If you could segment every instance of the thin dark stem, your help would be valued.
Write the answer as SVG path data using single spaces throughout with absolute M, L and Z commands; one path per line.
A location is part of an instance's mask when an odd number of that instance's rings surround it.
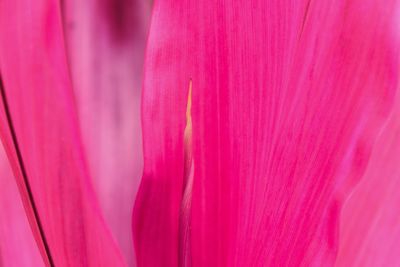
M 17 156 L 18 161 L 28 196 L 30 202 L 33 210 L 34 215 L 39 231 L 47 256 L 50 267 L 55 267 L 54 262 L 51 255 L 48 243 L 46 239 L 42 224 L 36 207 L 32 192 L 23 160 L 21 152 L 18 143 L 10 112 L 5 91 L 1 75 L 0 76 L 0 91 L 3 102 L 5 113 L 9 127 L 13 143 Z

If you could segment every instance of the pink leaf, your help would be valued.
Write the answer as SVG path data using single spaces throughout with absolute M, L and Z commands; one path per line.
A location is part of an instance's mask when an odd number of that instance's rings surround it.
M 65 52 L 59 4 L 57 0 L 40 0 L 34 1 L 23 0 L 19 1 L 0 1 L 0 69 L 4 84 L 3 107 L 8 106 L 10 117 L 9 124 L 12 128 L 2 127 L 0 133 L 13 168 L 22 197 L 26 199 L 24 188 L 30 188 L 39 217 L 34 218 L 30 212 L 29 203 L 24 202 L 32 226 L 40 218 L 44 234 L 41 236 L 49 248 L 48 258 L 53 260 L 55 266 L 125 266 L 124 261 L 115 243 L 112 239 L 103 221 L 91 186 L 80 139 L 74 101 Z M 35 230 L 35 236 L 39 246 L 41 241 L 39 236 Z M 15 132 L 15 140 L 10 140 L 10 133 Z M 15 155 L 20 150 L 20 161 Z M 2 121 L 6 121 L 2 112 Z M 52 264 L 50 259 L 46 265 Z M 29 183 L 24 181 L 24 175 Z M 23 168 L 26 172 L 21 174 Z
M 185 189 L 184 180 L 188 178 L 185 172 L 185 150 L 184 133 L 186 126 L 186 115 L 191 69 L 189 48 L 191 44 L 190 40 L 184 37 L 189 37 L 189 24 L 187 20 L 191 11 L 191 7 L 182 8 L 182 3 L 170 1 L 156 1 L 153 8 L 152 21 L 148 38 L 147 53 L 144 70 L 144 89 L 142 99 L 142 123 L 144 154 L 144 173 L 136 200 L 133 216 L 133 232 L 138 266 L 178 266 L 178 258 L 185 259 L 184 255 L 179 255 L 178 248 L 181 241 L 185 240 L 185 233 L 179 241 L 179 234 L 184 232 L 186 228 L 185 221 L 189 216 L 191 210 L 183 212 L 181 201 Z
M 363 175 L 369 160 L 370 151 L 391 110 L 398 81 L 399 57 L 399 41 L 393 30 L 395 1 L 364 0 L 344 1 L 155 1 L 146 57 L 143 104 L 144 174 L 135 207 L 133 228 L 139 266 L 176 266 L 179 262 L 179 215 L 184 189 L 184 137 L 186 99 L 189 80 L 193 81 L 192 107 L 194 176 L 191 198 L 190 235 L 191 245 L 189 262 L 194 266 L 330 266 L 334 264 L 338 248 L 339 216 L 344 200 Z
M 399 250 L 400 246 L 400 172 L 399 164 L 400 154 L 400 94 L 398 94 L 395 106 L 372 151 L 371 157 L 364 175 L 361 181 L 345 204 L 342 213 L 339 243 L 339 249 L 336 266 L 351 267 L 400 266 Z
M 0 266 L 14 267 L 29 266 L 39 267 L 44 266 L 38 247 L 34 240 L 32 232 L 27 219 L 11 168 L 2 146 L 0 144 L 0 231 Z
M 84 147 L 87 151 L 89 167 L 93 178 L 93 183 L 106 221 L 119 244 L 129 266 L 134 265 L 134 254 L 131 223 L 132 212 L 134 200 L 142 173 L 143 168 L 140 117 L 140 106 L 143 57 L 151 5 L 148 1 L 118 0 L 112 1 L 106 0 L 84 1 L 64 1 L 63 13 L 69 63 L 74 91 L 77 101 L 78 117 L 82 131 Z

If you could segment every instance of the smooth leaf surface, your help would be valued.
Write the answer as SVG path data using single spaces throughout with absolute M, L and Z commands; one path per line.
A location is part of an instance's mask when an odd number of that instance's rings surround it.
M 351 267 L 400 266 L 399 252 L 400 244 L 400 170 L 399 166 L 400 152 L 400 94 L 398 94 L 395 106 L 373 149 L 367 169 L 361 181 L 357 186 L 344 206 L 342 212 L 339 241 L 339 248 L 337 260 L 335 266 Z
M 41 220 L 46 240 L 55 266 L 126 266 L 124 261 L 102 218 L 91 184 L 89 173 L 86 166 L 84 153 L 82 148 L 72 88 L 67 64 L 59 2 L 54 0 L 39 0 L 34 2 L 23 0 L 19 1 L 0 1 L 0 69 L 4 84 L 5 93 L 17 141 L 38 213 Z M 18 170 L 22 167 L 20 162 L 15 159 L 15 145 L 10 141 L 8 129 L 2 128 L 0 134 L 20 188 L 23 183 L 23 178 Z M 35 219 L 28 213 L 31 223 Z M 20 189 L 21 194 L 25 197 L 25 192 Z M 6 104 L 3 97 L 2 107 Z M 40 245 L 37 233 L 35 237 Z
M 2 145 L 0 145 L 0 231 L 0 266 L 9 267 L 31 266 L 40 267 L 45 266 L 34 238 L 30 227 L 12 171 Z
M 179 250 L 180 208 L 185 189 L 184 160 L 185 153 L 184 144 L 185 112 L 188 83 L 192 80 L 193 161 L 195 165 L 191 198 L 190 234 L 191 246 L 189 263 L 179 263 L 186 266 L 334 266 L 338 248 L 339 215 L 344 201 L 363 175 L 368 164 L 372 147 L 391 111 L 398 82 L 399 58 L 399 37 L 394 31 L 396 1 L 386 1 L 384 5 L 379 0 L 301 1 L 187 1 L 155 1 L 146 57 L 143 104 L 144 174 L 135 207 L 133 228 L 139 266 L 176 266 L 179 262 Z
M 94 187 L 108 226 L 118 242 L 129 266 L 134 266 L 134 254 L 131 221 L 133 205 L 143 170 L 141 125 L 140 124 L 140 108 L 143 60 L 151 7 L 149 1 L 118 0 L 114 1 L 105 0 L 78 1 L 64 1 L 63 12 L 65 35 L 74 94 L 77 102 L 78 117 L 82 131 L 83 143 L 87 156 Z

